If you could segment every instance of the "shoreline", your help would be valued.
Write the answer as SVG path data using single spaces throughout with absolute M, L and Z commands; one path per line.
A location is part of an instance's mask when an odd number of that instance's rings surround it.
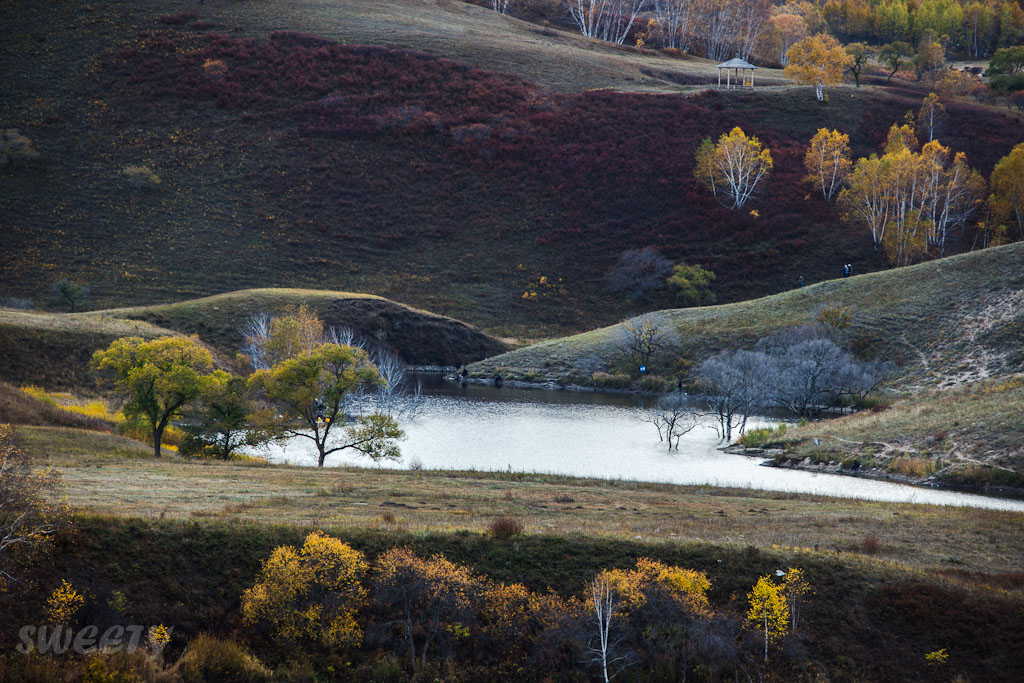
M 845 476 L 854 478 L 888 482 L 928 489 L 977 495 L 995 499 L 1018 501 L 1024 500 L 1024 489 L 996 486 L 978 487 L 949 483 L 933 477 L 915 478 L 891 473 L 879 468 L 864 469 L 855 472 L 836 461 L 828 462 L 815 462 L 806 457 L 799 461 L 789 459 L 780 463 L 775 460 L 776 456 L 784 454 L 781 449 L 750 448 L 735 444 L 718 449 L 725 453 L 762 459 L 761 465 L 766 467 Z

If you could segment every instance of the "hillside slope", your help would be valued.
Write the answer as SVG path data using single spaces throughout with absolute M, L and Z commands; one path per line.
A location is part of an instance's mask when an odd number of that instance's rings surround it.
M 363 339 L 379 342 L 396 351 L 407 363 L 421 365 L 460 365 L 506 351 L 506 345 L 459 321 L 418 310 L 378 297 L 353 293 L 288 289 L 264 289 L 233 292 L 180 303 L 66 314 L 19 311 L 0 308 L 0 379 L 15 384 L 38 384 L 55 389 L 92 387 L 87 365 L 94 351 L 123 336 L 155 337 L 193 333 L 217 352 L 219 365 L 230 368 L 241 346 L 240 330 L 253 313 L 279 314 L 304 303 L 321 316 L 327 326 L 350 326 Z
M 349 327 L 363 340 L 378 342 L 396 351 L 408 364 L 458 366 L 508 350 L 503 343 L 458 320 L 415 309 L 380 297 L 356 293 L 293 289 L 255 289 L 232 292 L 178 303 L 117 309 L 87 314 L 145 321 L 195 335 L 227 354 L 234 354 L 242 347 L 241 329 L 252 314 L 263 313 L 280 315 L 290 308 L 306 305 L 320 316 L 326 327 Z
M 917 106 L 923 93 L 893 89 L 837 88 L 823 106 L 804 88 L 771 88 L 745 93 L 706 92 L 690 96 L 578 90 L 594 86 L 624 87 L 620 68 L 604 68 L 604 57 L 660 69 L 674 60 L 598 46 L 555 30 L 547 33 L 461 3 L 297 2 L 208 3 L 194 19 L 185 3 L 29 4 L 19 0 L 0 9 L 17 40 L 0 57 L 7 78 L 0 85 L 0 120 L 31 138 L 43 157 L 38 163 L 0 170 L 0 226 L 6 239 L 0 258 L 0 292 L 38 299 L 62 276 L 89 284 L 98 308 L 179 300 L 247 287 L 295 286 L 371 292 L 507 334 L 548 335 L 610 322 L 638 309 L 607 290 L 603 276 L 625 250 L 652 246 L 671 260 L 698 263 L 716 271 L 719 301 L 735 301 L 835 276 L 843 262 L 863 272 L 882 267 L 866 235 L 839 225 L 835 208 L 809 194 L 802 180 L 803 145 L 821 125 L 838 127 L 850 133 L 855 154 L 876 152 L 889 125 Z M 752 213 L 722 209 L 692 178 L 693 152 L 700 141 L 737 125 L 762 138 L 771 148 L 776 167 Z M 986 174 L 1020 137 L 1011 114 L 953 102 L 944 140 Z M 307 34 L 430 50 L 433 54 L 325 41 Z M 141 164 L 162 180 L 153 187 L 125 172 Z M 680 69 L 698 69 L 709 80 L 707 65 L 679 60 Z M 649 304 L 661 308 L 673 305 L 667 290 Z M 511 22 L 513 33 L 496 30 L 494 22 Z M 580 81 L 572 88 L 546 73 Z M 569 44 L 579 59 L 561 54 Z
M 658 361 L 660 372 L 677 373 L 677 359 L 696 363 L 723 348 L 747 347 L 774 332 L 811 321 L 817 308 L 824 304 L 843 304 L 855 312 L 851 330 L 856 351 L 898 363 L 899 385 L 929 384 L 941 387 L 1020 371 L 1024 364 L 1024 244 L 1017 243 L 904 268 L 834 280 L 751 301 L 699 308 L 666 310 L 652 315 L 678 333 L 678 343 L 663 353 Z M 512 378 L 532 372 L 545 377 L 586 382 L 590 372 L 615 368 L 617 361 L 616 337 L 621 324 L 565 338 L 540 343 L 473 364 L 470 371 L 482 377 L 499 372 Z

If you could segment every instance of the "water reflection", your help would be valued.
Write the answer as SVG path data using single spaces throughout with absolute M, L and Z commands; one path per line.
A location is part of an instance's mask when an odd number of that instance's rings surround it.
M 1024 503 L 858 478 L 763 467 L 757 459 L 723 453 L 710 419 L 682 438 L 678 451 L 668 452 L 653 426 L 639 420 L 651 398 L 633 395 L 526 389 L 443 382 L 433 378 L 424 384 L 424 396 L 415 417 L 402 423 L 408 437 L 401 444 L 403 459 L 397 463 L 381 463 L 382 468 L 408 468 L 413 461 L 428 469 L 525 471 L 600 478 L 761 489 L 876 500 L 970 506 L 1024 511 Z M 283 446 L 273 447 L 266 456 L 272 461 L 315 466 L 316 454 L 306 439 L 296 439 Z M 352 465 L 365 466 L 373 464 L 357 455 L 339 453 L 328 457 L 328 466 Z M 751 427 L 768 424 L 768 420 L 757 420 Z

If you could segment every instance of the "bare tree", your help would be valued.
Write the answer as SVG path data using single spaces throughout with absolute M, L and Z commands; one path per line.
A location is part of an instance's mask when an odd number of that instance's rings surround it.
M 765 353 L 758 351 L 735 350 L 722 352 L 705 360 L 698 368 L 696 376 L 703 385 L 703 391 L 708 408 L 718 419 L 718 431 L 720 438 L 731 443 L 733 431 L 737 429 L 742 436 L 749 417 L 766 404 L 766 388 L 770 373 L 769 359 Z
M 607 683 L 616 677 L 621 670 L 609 675 L 609 669 L 625 659 L 622 657 L 615 657 L 612 652 L 618 642 L 611 639 L 611 628 L 614 615 L 615 601 L 614 590 L 608 578 L 603 576 L 598 576 L 591 585 L 591 602 L 596 623 L 596 646 L 592 637 L 588 651 L 591 655 L 591 661 L 600 667 L 603 679 Z
M 615 266 L 607 273 L 606 278 L 609 289 L 633 300 L 645 302 L 649 300 L 650 293 L 666 286 L 666 278 L 673 268 L 673 262 L 661 256 L 653 247 L 626 251 L 621 254 Z
M 655 354 L 677 340 L 676 333 L 662 314 L 647 313 L 638 317 L 625 321 L 619 331 L 614 346 L 622 357 L 634 368 L 646 368 Z
M 679 49 L 688 52 L 692 44 L 695 24 L 699 16 L 700 8 L 700 0 L 654 0 L 655 16 L 658 25 L 662 47 Z
M 53 536 L 67 521 L 67 506 L 49 502 L 59 484 L 58 475 L 52 470 L 33 470 L 27 455 L 15 446 L 11 425 L 0 425 L 0 593 L 11 583 L 18 583 L 24 580 L 23 574 L 33 563 L 34 557 L 48 548 Z
M 242 351 L 250 360 L 253 370 L 269 369 L 266 346 L 270 334 L 270 328 L 272 317 L 269 313 L 259 312 L 250 316 L 240 331 L 243 340 Z
M 692 408 L 685 397 L 679 393 L 672 393 L 659 398 L 657 404 L 642 419 L 646 422 L 653 424 L 658 430 L 660 440 L 667 443 L 668 451 L 677 450 L 681 437 L 694 429 L 698 423 L 698 415 Z
M 648 0 L 563 0 L 571 17 L 584 36 L 609 41 L 620 45 L 624 43 L 635 21 L 648 4 Z

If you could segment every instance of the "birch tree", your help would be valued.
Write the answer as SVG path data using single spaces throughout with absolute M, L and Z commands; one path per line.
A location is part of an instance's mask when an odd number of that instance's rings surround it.
M 620 45 L 624 43 L 638 17 L 647 8 L 648 0 L 563 0 L 571 18 L 585 37 L 608 41 Z
M 747 616 L 748 622 L 763 634 L 764 650 L 764 663 L 768 662 L 769 644 L 774 643 L 781 639 L 789 632 L 789 608 L 783 592 L 783 587 L 775 584 L 769 576 L 762 576 L 748 595 L 749 608 Z
M 842 80 L 843 74 L 854 60 L 844 49 L 836 39 L 826 34 L 818 34 L 797 42 L 787 52 L 788 63 L 784 71 L 786 76 L 804 84 L 814 85 L 817 101 L 824 101 L 824 88 L 838 85 Z
M 694 174 L 717 197 L 721 196 L 734 209 L 740 209 L 752 198 L 761 182 L 766 179 L 773 169 L 773 161 L 770 151 L 755 137 L 748 137 L 741 128 L 737 127 L 730 132 L 722 135 L 713 147 L 705 141 L 698 149 Z
M 852 165 L 850 157 L 849 136 L 838 131 L 821 128 L 810 141 L 810 146 L 805 156 L 804 164 L 808 174 L 804 180 L 820 189 L 826 201 L 831 201 L 842 185 L 849 173 Z

